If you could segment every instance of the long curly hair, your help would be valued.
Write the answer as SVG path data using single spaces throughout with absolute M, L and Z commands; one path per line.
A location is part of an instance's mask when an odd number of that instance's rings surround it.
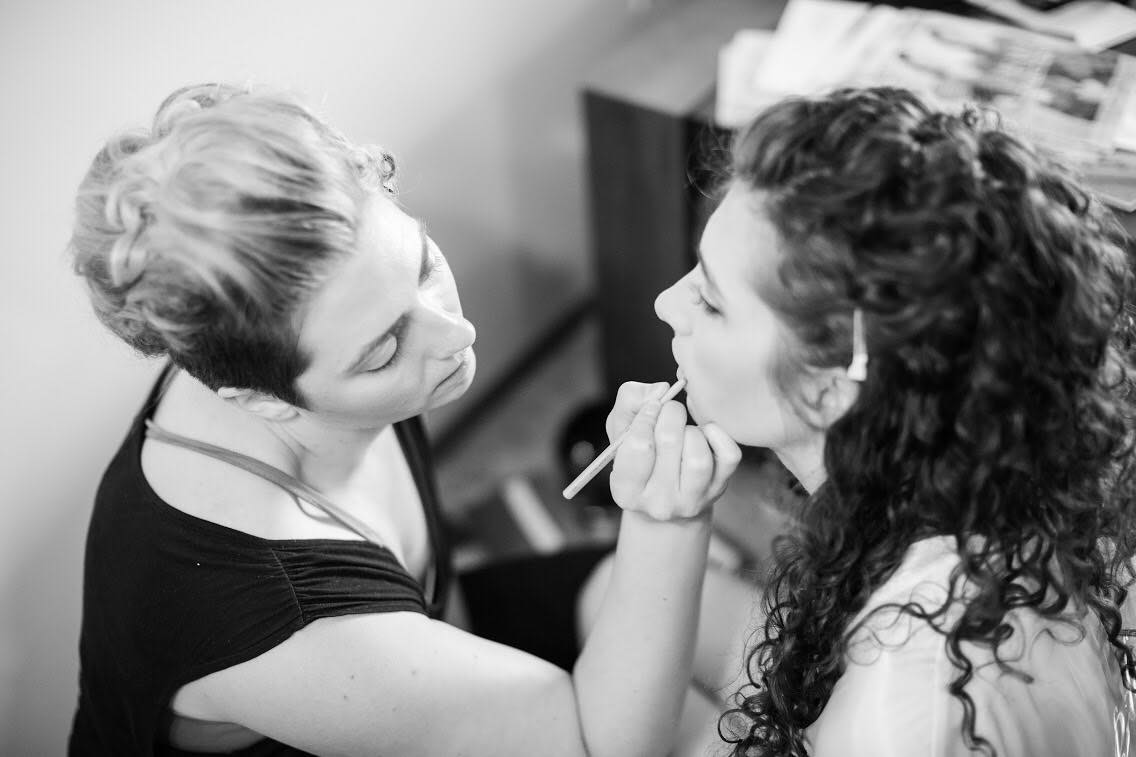
M 1121 639 L 1120 607 L 1133 576 L 1133 360 L 1136 343 L 1133 264 L 1122 230 L 1112 215 L 1064 168 L 1006 131 L 994 115 L 986 111 L 938 112 L 904 89 L 874 88 L 785 101 L 765 111 L 734 143 L 732 180 L 759 193 L 785 248 L 776 285 L 760 293 L 789 329 L 793 364 L 822 367 L 850 363 L 852 312 L 861 309 L 871 362 L 855 404 L 825 432 L 825 482 L 803 503 L 799 529 L 785 539 L 765 597 L 766 626 L 745 656 L 749 680 L 718 725 L 736 755 L 805 755 L 804 730 L 819 716 L 841 675 L 853 619 L 900 564 L 910 545 L 928 536 L 953 536 L 960 556 L 942 606 L 890 605 L 943 633 L 956 673 L 948 689 L 964 706 L 962 736 L 968 748 L 994 754 L 967 688 L 975 667 L 963 649 L 971 642 L 998 655 L 1013 631 L 1007 613 L 1021 607 L 1052 618 L 1087 609 L 1099 619 L 1122 671 L 1136 674 L 1136 659 Z

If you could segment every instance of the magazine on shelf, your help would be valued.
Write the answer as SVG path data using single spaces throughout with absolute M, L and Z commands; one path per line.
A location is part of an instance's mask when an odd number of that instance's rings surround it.
M 872 6 L 838 0 L 791 0 L 777 29 L 760 50 L 745 38 L 735 39 L 730 52 L 720 56 L 720 76 L 732 81 L 720 81 L 718 117 L 725 126 L 738 126 L 767 104 L 784 96 L 819 93 L 839 86 L 893 85 L 913 89 L 939 108 L 956 109 L 967 103 L 997 110 L 1006 125 L 1077 168 L 1104 201 L 1124 210 L 1136 210 L 1136 155 L 1117 149 L 1136 144 L 1136 59 L 1110 51 L 1094 52 L 1057 37 L 992 22 L 919 9 Z M 748 43 L 750 70 L 741 69 Z

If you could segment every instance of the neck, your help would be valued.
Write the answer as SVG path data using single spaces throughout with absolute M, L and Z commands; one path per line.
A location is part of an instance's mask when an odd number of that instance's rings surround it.
M 286 420 L 275 420 L 236 406 L 182 372 L 175 380 L 162 404 L 161 412 L 169 418 L 172 430 L 249 455 L 286 472 L 322 492 L 332 492 L 347 486 L 361 470 L 367 454 L 378 437 L 390 424 L 372 428 L 358 429 L 335 425 L 304 411 Z
M 362 469 L 364 461 L 379 435 L 388 427 L 353 429 L 333 426 L 306 414 L 282 423 L 262 419 L 258 419 L 294 468 L 296 477 L 318 490 L 328 492 L 348 485 Z
M 791 446 L 775 449 L 775 454 L 785 467 L 791 472 L 810 495 L 816 491 L 824 482 L 827 477 L 824 465 L 824 436 L 819 434 L 819 438 Z

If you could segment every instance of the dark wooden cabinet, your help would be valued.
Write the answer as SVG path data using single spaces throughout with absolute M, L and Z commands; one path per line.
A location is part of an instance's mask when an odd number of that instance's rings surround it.
M 718 50 L 741 28 L 775 28 L 785 0 L 688 0 L 656 14 L 645 27 L 598 64 L 582 87 L 587 132 L 592 246 L 605 385 L 612 394 L 624 380 L 667 381 L 674 373 L 669 329 L 654 317 L 653 303 L 657 294 L 683 275 L 694 264 L 697 239 L 710 206 L 702 193 L 712 188 L 715 156 L 723 154 L 729 135 L 712 124 Z

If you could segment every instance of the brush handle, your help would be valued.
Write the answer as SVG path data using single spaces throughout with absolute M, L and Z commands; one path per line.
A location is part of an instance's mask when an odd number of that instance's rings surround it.
M 630 428 L 622 433 L 589 464 L 562 492 L 563 497 L 570 500 L 608 464 L 613 460 L 620 446 L 626 439 L 630 432 Z M 669 387 L 660 400 L 660 404 L 664 403 L 673 399 L 685 388 L 686 383 L 685 379 L 680 379 Z

